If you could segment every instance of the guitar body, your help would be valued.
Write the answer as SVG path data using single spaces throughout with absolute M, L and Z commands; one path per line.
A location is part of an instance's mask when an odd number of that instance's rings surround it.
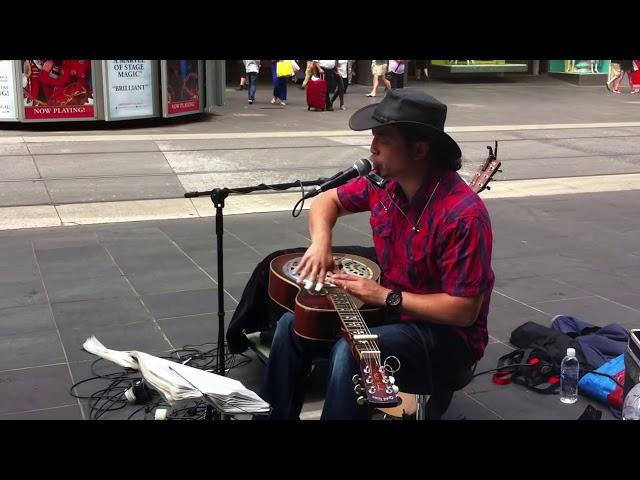
M 319 292 L 305 290 L 296 283 L 297 277 L 291 273 L 302 257 L 299 253 L 281 255 L 273 259 L 270 265 L 269 288 L 269 295 L 272 300 L 295 314 L 294 329 L 298 335 L 309 340 L 333 342 L 339 339 L 342 334 L 342 325 L 335 307 L 324 289 Z M 369 259 L 355 255 L 348 255 L 337 253 L 333 255 L 336 263 L 342 272 L 354 274 L 379 281 L 380 275 L 380 267 Z M 384 320 L 384 309 L 376 307 L 370 307 L 358 302 L 358 309 L 368 325 L 374 325 L 381 324 Z

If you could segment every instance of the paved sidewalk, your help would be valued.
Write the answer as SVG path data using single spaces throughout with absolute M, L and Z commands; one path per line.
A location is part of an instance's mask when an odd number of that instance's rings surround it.
M 81 350 L 81 343 L 93 334 L 109 348 L 159 353 L 188 344 L 196 344 L 217 339 L 217 276 L 212 219 L 173 220 L 0 232 L 0 269 L 11 274 L 0 280 L 0 418 L 81 418 L 87 414 L 67 392 L 72 383 L 90 377 L 92 356 Z M 555 314 L 568 314 L 601 326 L 615 321 L 629 328 L 640 326 L 640 254 L 637 241 L 640 225 L 636 212 L 640 191 L 513 199 L 508 202 L 497 199 L 487 200 L 495 237 L 493 268 L 497 276 L 489 320 L 490 343 L 477 371 L 495 367 L 498 357 L 509 351 L 508 338 L 514 328 L 530 320 L 548 325 Z M 225 306 L 228 320 L 256 263 L 273 250 L 308 244 L 306 213 L 297 219 L 283 212 L 229 216 L 225 220 Z M 589 402 L 584 397 L 571 407 L 560 403 L 557 397 L 536 394 L 516 385 L 494 386 L 488 376 L 481 376 L 456 395 L 447 418 L 487 419 L 576 419 Z M 334 244 L 371 244 L 367 214 L 341 218 L 335 232 Z M 256 359 L 250 364 L 231 373 L 251 389 L 258 389 L 264 367 Z M 305 405 L 305 418 L 317 418 L 322 404 L 321 386 L 324 378 L 318 373 L 317 388 L 311 392 Z M 126 408 L 103 418 L 124 418 L 132 411 Z M 90 393 L 88 384 L 80 391 Z

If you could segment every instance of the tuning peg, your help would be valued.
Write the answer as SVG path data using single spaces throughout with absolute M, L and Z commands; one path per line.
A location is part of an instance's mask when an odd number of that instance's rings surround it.
M 399 391 L 399 387 L 395 385 L 393 385 L 392 388 L 393 391 L 396 395 Z
M 352 382 L 356 385 L 360 384 L 362 380 L 356 373 L 352 378 Z
M 394 377 L 390 375 L 388 378 L 390 384 L 391 382 L 392 386 L 395 382 L 395 378 Z
M 362 395 L 364 392 L 364 388 L 360 385 L 355 385 L 354 388 L 354 393 L 358 395 Z
M 491 187 L 487 185 L 485 188 L 488 190 L 491 190 Z
M 503 170 L 499 169 L 498 168 L 497 173 L 502 173 L 502 171 Z
M 364 405 L 366 401 L 364 397 L 363 396 L 359 396 L 356 400 L 356 403 L 360 406 Z

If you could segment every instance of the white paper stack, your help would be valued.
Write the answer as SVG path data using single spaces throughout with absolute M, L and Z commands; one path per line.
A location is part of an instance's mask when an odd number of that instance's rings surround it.
M 90 337 L 83 345 L 85 350 L 123 366 L 140 370 L 143 377 L 148 384 L 159 392 L 168 403 L 174 406 L 186 400 L 194 400 L 203 397 L 221 412 L 227 414 L 256 414 L 269 412 L 270 406 L 254 392 L 245 388 L 241 382 L 230 378 L 136 351 L 123 352 L 107 349 L 94 337 Z

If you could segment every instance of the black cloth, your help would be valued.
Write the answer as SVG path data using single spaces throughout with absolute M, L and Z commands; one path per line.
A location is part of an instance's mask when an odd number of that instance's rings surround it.
M 425 60 L 413 60 L 415 68 L 416 69 L 421 69 L 427 68 L 427 61 Z
M 619 62 L 621 70 L 626 71 L 632 71 L 633 69 L 633 60 L 620 60 Z
M 404 73 L 400 74 L 391 72 L 390 77 L 391 75 L 390 80 L 392 89 L 404 88 Z

